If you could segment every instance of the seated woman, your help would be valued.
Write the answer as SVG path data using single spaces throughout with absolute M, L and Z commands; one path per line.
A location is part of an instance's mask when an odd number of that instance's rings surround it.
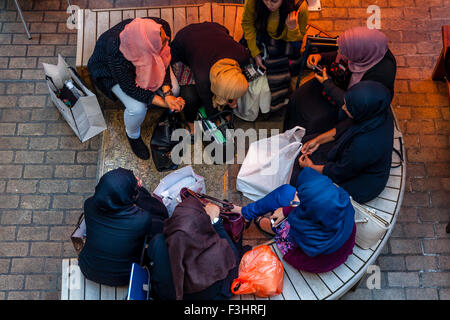
M 181 98 L 175 98 L 171 88 L 176 85 L 175 78 L 171 74 L 169 65 L 171 57 L 169 43 L 171 35 L 170 27 L 166 21 L 158 18 L 137 18 L 125 20 L 103 33 L 97 41 L 93 54 L 88 63 L 88 69 L 96 86 L 107 96 L 114 101 L 119 98 L 125 107 L 124 115 L 125 131 L 132 150 L 138 157 L 145 160 L 149 159 L 150 154 L 148 148 L 141 138 L 140 127 L 145 118 L 149 106 L 153 105 L 165 108 L 169 108 L 174 111 L 182 111 L 185 101 Z
M 171 45 L 172 64 L 181 63 L 190 68 L 194 77 L 195 84 L 180 86 L 180 95 L 185 101 L 184 113 L 192 135 L 194 131 L 194 122 L 197 116 L 198 109 L 203 106 L 208 117 L 212 116 L 227 108 L 237 108 L 237 99 L 246 94 L 249 84 L 242 71 L 244 67 L 250 64 L 250 56 L 244 46 L 235 41 L 229 34 L 228 30 L 223 26 L 217 23 L 204 22 L 189 25 L 178 31 Z
M 227 234 L 219 217 L 219 208 L 215 205 L 209 204 L 204 206 L 194 198 L 187 198 L 176 207 L 172 216 L 165 222 L 163 233 L 153 238 L 148 247 L 148 254 L 150 261 L 149 267 L 152 291 L 152 297 L 157 300 L 217 300 L 228 299 L 232 297 L 231 286 L 232 282 L 238 275 L 238 269 L 241 255 L 236 247 Z
M 128 285 L 132 264 L 139 263 L 144 246 L 146 236 L 152 236 L 162 232 L 163 222 L 169 216 L 166 207 L 157 199 L 151 196 L 146 189 L 142 187 L 140 179 L 136 178 L 131 170 L 119 168 L 104 174 L 95 189 L 95 195 L 87 199 L 84 204 L 84 211 L 86 227 L 86 242 L 78 258 L 80 269 L 87 279 L 102 284 L 113 286 Z
M 307 66 L 312 68 L 320 63 L 324 67 L 323 75 L 316 74 L 314 79 L 307 82 L 296 90 L 293 94 L 287 108 L 284 123 L 284 131 L 297 126 L 305 127 L 307 135 L 324 132 L 334 127 L 337 122 L 346 118 L 345 113 L 340 110 L 344 103 L 345 91 L 351 88 L 360 81 L 370 80 L 380 82 L 389 89 L 391 102 L 394 92 L 394 83 L 396 72 L 396 61 L 388 46 L 388 39 L 381 31 L 364 27 L 355 27 L 344 32 L 338 39 L 339 50 L 331 53 L 313 54 L 308 57 Z M 339 80 L 341 88 L 336 85 L 335 80 L 331 79 L 327 73 L 332 62 L 342 63 L 345 67 L 346 61 L 351 74 L 347 80 Z
M 330 271 L 346 261 L 352 250 L 355 243 L 356 227 L 354 220 L 354 210 L 347 192 L 342 188 L 335 186 L 330 179 L 310 168 L 304 168 L 296 181 L 296 188 L 290 185 L 282 185 L 261 199 L 242 208 L 235 206 L 233 211 L 241 213 L 246 220 L 258 219 L 254 222 L 267 233 L 274 232 L 276 243 L 283 255 L 283 259 L 297 269 L 315 273 Z M 274 212 L 270 218 L 261 216 L 269 212 Z M 275 220 L 272 226 L 270 219 Z
M 373 199 L 379 195 L 385 187 L 389 177 L 392 157 L 394 127 L 393 116 L 390 106 L 391 96 L 389 90 L 379 82 L 373 81 L 361 81 L 345 93 L 345 101 L 342 108 L 349 118 L 341 122 L 334 128 L 320 135 L 311 135 L 303 137 L 305 142 L 302 148 L 298 163 L 295 161 L 291 182 L 295 182 L 300 168 L 310 167 L 327 176 L 334 182 L 345 189 L 356 201 L 364 203 Z
M 307 1 L 301 0 L 246 0 L 244 6 L 244 10 L 242 18 L 242 26 L 245 42 L 249 49 L 252 56 L 255 60 L 256 65 L 267 72 L 267 77 L 270 90 L 272 95 L 271 104 L 271 110 L 274 111 L 279 109 L 285 105 L 289 95 L 289 89 L 291 80 L 291 76 L 296 76 L 295 70 L 297 70 L 300 56 L 300 51 L 303 37 L 306 33 L 306 29 L 308 16 L 308 8 Z M 269 116 L 270 112 L 262 115 L 266 120 Z M 264 56 L 264 47 L 267 54 L 263 62 L 262 54 Z

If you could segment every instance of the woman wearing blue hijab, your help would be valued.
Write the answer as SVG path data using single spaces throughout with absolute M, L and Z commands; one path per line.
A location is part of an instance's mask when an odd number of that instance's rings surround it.
M 357 202 L 367 202 L 378 196 L 385 187 L 389 177 L 392 156 L 394 125 L 392 112 L 390 108 L 390 92 L 385 86 L 378 82 L 372 81 L 361 81 L 352 87 L 345 95 L 345 103 L 342 108 L 347 114 L 349 118 L 338 124 L 335 128 L 320 135 L 313 135 L 305 137 L 299 160 L 294 166 L 291 182 L 294 186 L 300 168 L 310 167 L 327 176 L 335 183 L 343 187 Z
M 356 230 L 354 219 L 354 210 L 347 192 L 343 189 L 337 186 L 327 177 L 310 168 L 304 168 L 297 179 L 296 188 L 287 184 L 276 189 L 261 199 L 242 208 L 235 206 L 234 210 L 241 213 L 247 221 L 252 220 L 270 212 L 276 211 L 273 215 L 277 244 L 284 255 L 284 259 L 298 269 L 310 272 L 326 272 L 333 269 L 343 263 L 352 252 L 355 240 Z M 286 215 L 286 220 L 282 221 Z
M 98 283 L 113 286 L 124 285 L 128 284 L 133 261 L 139 264 L 144 245 L 145 236 L 152 236 L 162 231 L 164 221 L 168 216 L 166 207 L 157 199 L 151 196 L 131 170 L 119 168 L 104 174 L 95 189 L 95 195 L 87 199 L 84 204 L 84 213 L 86 225 L 86 242 L 83 249 L 79 255 L 79 267 L 86 278 Z

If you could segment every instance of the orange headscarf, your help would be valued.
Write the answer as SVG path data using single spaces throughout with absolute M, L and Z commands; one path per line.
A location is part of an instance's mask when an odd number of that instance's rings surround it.
M 229 99 L 237 99 L 243 96 L 247 92 L 249 85 L 237 61 L 227 58 L 218 60 L 211 68 L 210 73 L 211 90 L 214 95 L 212 101 L 214 107 L 221 111 Z
M 120 34 L 120 45 L 119 49 L 127 60 L 133 63 L 136 68 L 136 85 L 147 90 L 155 91 L 162 86 L 165 76 L 166 71 L 171 59 L 170 48 L 167 43 L 162 49 L 161 32 L 161 25 L 150 19 L 137 18 L 125 26 L 124 30 Z

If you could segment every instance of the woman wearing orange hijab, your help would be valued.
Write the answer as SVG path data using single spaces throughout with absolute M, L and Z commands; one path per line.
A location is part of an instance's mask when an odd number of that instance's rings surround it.
M 171 36 L 171 31 L 167 22 L 158 18 L 136 18 L 123 21 L 107 31 L 100 36 L 88 64 L 88 68 L 95 84 L 105 95 L 114 100 L 120 99 L 125 106 L 124 116 L 125 130 L 132 150 L 140 158 L 146 160 L 150 156 L 148 148 L 141 138 L 140 127 L 145 118 L 148 107 L 152 105 L 168 108 L 176 112 L 181 111 L 184 107 L 184 100 L 176 97 L 178 88 L 175 78 L 171 73 L 170 66 L 171 57 L 169 44 Z

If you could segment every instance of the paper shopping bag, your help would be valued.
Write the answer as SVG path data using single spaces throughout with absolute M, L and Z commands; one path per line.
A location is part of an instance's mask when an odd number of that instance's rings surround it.
M 95 94 L 90 91 L 83 83 L 74 69 L 70 67 L 60 55 L 58 55 L 58 65 L 43 63 L 51 99 L 81 142 L 85 142 L 103 131 L 107 128 L 99 103 Z M 65 80 L 72 79 L 73 83 L 85 94 L 79 98 L 73 106 L 68 106 L 57 96 L 57 92 L 63 88 Z

